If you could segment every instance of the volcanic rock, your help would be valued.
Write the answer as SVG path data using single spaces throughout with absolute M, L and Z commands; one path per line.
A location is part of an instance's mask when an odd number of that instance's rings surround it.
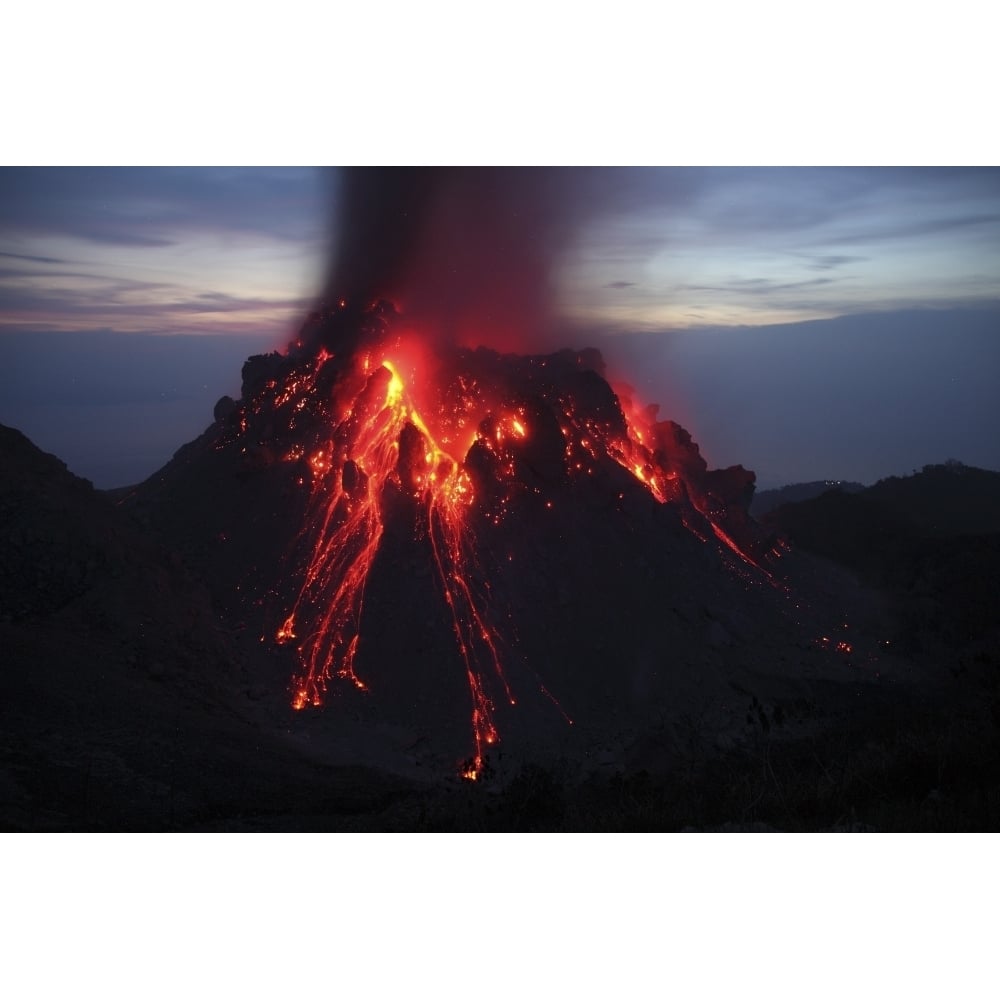
M 229 396 L 224 394 L 217 402 L 213 410 L 213 418 L 217 421 L 224 421 L 229 419 L 234 416 L 237 410 L 237 403 Z
M 147 527 L 13 429 L 0 426 L 0 734 L 0 766 L 20 792 L 0 819 L 6 828 L 164 828 L 219 793 L 197 756 L 209 747 L 232 751 L 233 728 L 217 714 L 230 702 L 240 660 L 228 627 L 221 627 L 206 589 L 187 572 L 177 552 L 152 537 Z
M 787 594 L 771 539 L 746 515 L 755 477 L 740 466 L 710 472 L 690 434 L 614 393 L 596 351 L 520 356 L 458 348 L 438 349 L 432 384 L 400 387 L 378 357 L 393 358 L 392 315 L 382 310 L 365 345 L 366 364 L 304 353 L 251 359 L 244 371 L 244 396 L 237 404 L 245 424 L 211 428 L 127 501 L 196 564 L 224 618 L 248 621 L 259 640 L 248 653 L 249 681 L 273 693 L 254 702 L 277 723 L 327 746 L 357 723 L 410 728 L 420 733 L 423 768 L 454 774 L 460 762 L 581 756 L 616 733 L 676 725 L 681 718 L 701 718 L 707 745 L 725 731 L 736 739 L 744 725 L 730 708 L 734 685 L 768 690 L 770 699 L 791 697 L 811 675 L 844 668 L 832 648 L 817 654 L 812 642 L 825 628 Z M 243 474 L 266 426 L 272 463 Z M 379 466 L 379 435 L 391 432 L 391 465 Z M 787 661 L 788 647 L 810 650 L 807 664 Z M 440 443 L 472 435 L 463 455 Z M 647 446 L 634 435 L 641 424 L 649 435 Z
M 259 390 L 269 381 L 277 380 L 287 367 L 287 358 L 279 353 L 273 352 L 269 354 L 251 356 L 244 364 L 242 370 L 242 398 L 246 399 Z

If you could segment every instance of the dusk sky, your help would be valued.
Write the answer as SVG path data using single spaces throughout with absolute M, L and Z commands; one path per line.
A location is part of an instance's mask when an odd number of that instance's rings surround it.
M 814 478 L 874 479 L 949 458 L 1000 469 L 1000 169 L 642 168 L 566 174 L 596 189 L 552 274 L 567 347 L 601 346 L 615 371 L 690 430 L 712 467 L 740 463 L 757 471 L 761 487 Z M 322 281 L 329 238 L 331 175 L 314 169 L 185 168 L 3 168 L 0 179 L 0 421 L 17 427 L 101 487 L 120 486 L 150 474 L 209 423 L 215 398 L 238 392 L 240 363 L 250 352 L 281 347 L 294 332 Z

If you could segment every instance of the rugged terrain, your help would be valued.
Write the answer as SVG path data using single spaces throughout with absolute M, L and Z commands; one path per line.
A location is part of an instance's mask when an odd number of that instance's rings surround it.
M 896 583 L 796 527 L 790 507 L 763 529 L 744 514 L 752 492 L 743 473 L 711 474 L 683 430 L 665 423 L 656 470 L 677 469 L 685 488 L 664 500 L 620 461 L 598 456 L 585 478 L 572 474 L 556 401 L 570 393 L 582 413 L 623 414 L 595 359 L 567 352 L 549 359 L 542 379 L 535 363 L 480 352 L 462 358 L 463 373 L 485 365 L 534 433 L 480 482 L 518 486 L 487 530 L 487 506 L 478 510 L 475 580 L 488 591 L 484 614 L 503 672 L 476 659 L 498 738 L 477 748 L 476 703 L 433 561 L 433 522 L 420 531 L 420 505 L 383 493 L 385 531 L 365 589 L 354 684 L 332 675 L 320 705 L 292 709 L 298 651 L 275 639 L 302 586 L 303 527 L 318 491 L 303 490 L 309 454 L 286 460 L 290 444 L 311 439 L 327 413 L 296 423 L 280 410 L 275 389 L 298 370 L 295 359 L 259 359 L 246 369 L 242 400 L 219 401 L 215 422 L 157 475 L 133 490 L 99 493 L 10 428 L 0 434 L 0 646 L 2 650 L 0 814 L 7 829 L 374 829 L 991 828 L 998 820 L 996 637 L 978 608 L 968 634 L 949 642 L 908 642 L 907 623 L 914 612 Z M 941 628 L 965 628 L 958 579 L 946 578 L 932 594 Z M 863 545 L 873 559 L 881 540 L 895 553 L 896 535 L 880 528 Z M 971 563 L 980 543 L 965 550 L 961 580 L 994 571 Z M 955 547 L 930 555 L 935 581 Z

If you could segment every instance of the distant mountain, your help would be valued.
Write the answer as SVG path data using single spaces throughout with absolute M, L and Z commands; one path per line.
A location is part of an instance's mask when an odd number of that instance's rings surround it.
M 762 522 L 790 534 L 798 544 L 846 562 L 863 561 L 881 551 L 894 539 L 942 538 L 1000 533 L 1000 473 L 952 462 L 924 466 L 923 470 L 910 476 L 884 478 L 868 489 L 852 483 L 833 484 L 800 484 L 762 493 L 753 502 L 783 493 L 784 501 L 761 510 L 750 508 Z M 792 500 L 796 493 L 808 494 L 810 487 L 823 487 L 808 495 Z
M 966 648 L 971 656 L 984 657 L 1000 669 L 1000 661 L 991 652 L 1000 636 L 1000 473 L 951 462 L 929 466 L 909 477 L 889 477 L 860 492 L 829 491 L 802 502 L 784 504 L 763 515 L 760 522 L 786 537 L 798 547 L 838 562 L 858 574 L 869 584 L 886 590 L 894 600 L 899 628 L 897 636 L 909 652 L 937 658 Z
M 832 490 L 847 493 L 856 493 L 866 488 L 859 482 L 836 480 L 821 480 L 787 485 L 783 487 L 757 492 L 753 498 L 750 509 L 751 516 L 760 517 L 779 506 L 811 499 Z
M 881 480 L 866 492 L 871 499 L 909 518 L 921 534 L 938 537 L 1000 532 L 1000 473 L 972 467 L 952 460 L 942 464 L 926 465 L 920 473 L 906 477 L 891 477 Z

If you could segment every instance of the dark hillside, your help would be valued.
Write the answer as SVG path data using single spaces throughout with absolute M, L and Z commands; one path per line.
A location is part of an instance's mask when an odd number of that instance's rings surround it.
M 811 499 L 830 491 L 840 491 L 846 493 L 857 493 L 865 488 L 863 484 L 850 481 L 822 480 L 816 481 L 790 484 L 779 488 L 757 491 L 751 503 L 750 512 L 752 516 L 759 518 L 781 505 Z
M 951 460 L 943 464 L 925 465 L 921 472 L 908 477 L 890 477 L 879 481 L 866 492 L 871 499 L 910 519 L 923 536 L 947 537 L 996 533 L 1000 532 L 1000 473 L 967 466 Z
M 797 546 L 831 559 L 858 573 L 869 584 L 887 589 L 897 605 L 897 639 L 908 651 L 937 659 L 961 661 L 969 655 L 997 658 L 1000 636 L 1000 473 L 948 463 L 928 466 L 910 477 L 891 477 L 858 494 L 829 493 L 805 502 L 781 506 L 761 520 L 786 536 Z
M 526 553 L 525 568 L 496 577 L 522 616 L 517 641 L 559 684 L 559 693 L 578 719 L 553 727 L 547 699 L 517 726 L 507 711 L 500 746 L 484 757 L 480 783 L 459 780 L 451 745 L 447 629 L 439 629 L 433 594 L 418 560 L 420 539 L 390 523 L 385 558 L 376 566 L 365 614 L 383 627 L 370 642 L 371 694 L 340 693 L 319 711 L 294 712 L 289 705 L 287 648 L 266 643 L 261 621 L 299 511 L 294 480 L 263 451 L 228 445 L 224 420 L 189 445 L 134 497 L 102 495 L 11 429 L 0 429 L 0 649 L 0 822 L 5 829 L 502 829 L 993 829 L 1000 818 L 996 614 L 998 535 L 937 538 L 867 495 L 830 494 L 778 512 L 805 542 L 760 570 L 683 526 L 684 502 L 656 505 L 636 479 L 608 473 L 580 483 L 541 484 L 514 508 L 510 530 L 490 535 Z M 892 596 L 896 629 L 886 650 L 881 596 L 802 550 L 807 547 L 849 565 Z M 560 510 L 559 521 L 549 518 L 546 494 Z

